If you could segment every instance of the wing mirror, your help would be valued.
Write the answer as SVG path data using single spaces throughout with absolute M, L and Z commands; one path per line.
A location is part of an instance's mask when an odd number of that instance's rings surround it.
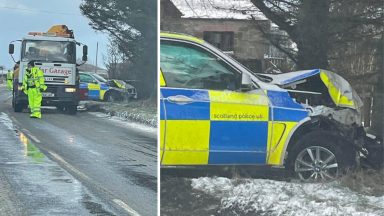
M 10 55 L 14 54 L 14 44 L 9 44 L 9 54 L 12 54 Z
M 253 89 L 253 84 L 252 79 L 250 74 L 246 73 L 242 73 L 241 87 L 241 91 L 249 91 Z
M 87 45 L 84 45 L 83 48 L 83 54 L 82 59 L 84 62 L 87 61 L 88 48 Z

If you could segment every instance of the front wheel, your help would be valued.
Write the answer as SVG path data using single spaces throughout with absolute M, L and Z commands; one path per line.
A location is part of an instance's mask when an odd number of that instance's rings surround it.
M 15 113 L 16 112 L 22 112 L 24 107 L 24 105 L 23 104 L 15 103 L 13 107 Z
M 326 131 L 313 131 L 302 138 L 290 151 L 288 155 L 287 167 L 289 171 L 302 180 L 310 182 L 323 181 L 329 181 L 337 178 L 355 165 L 355 160 L 356 152 L 351 144 L 350 145 L 341 137 Z
M 109 92 L 107 93 L 106 93 L 105 97 L 105 101 L 109 102 L 113 102 L 120 101 L 121 99 L 120 95 L 119 95 L 115 92 Z

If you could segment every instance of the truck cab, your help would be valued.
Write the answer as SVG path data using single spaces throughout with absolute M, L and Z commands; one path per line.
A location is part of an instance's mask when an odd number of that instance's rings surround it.
M 59 33 L 51 33 L 31 32 L 21 40 L 21 47 L 19 68 L 19 72 L 14 78 L 14 87 L 12 104 L 15 112 L 21 112 L 23 108 L 26 108 L 28 104 L 28 98 L 21 89 L 23 79 L 26 67 L 29 61 L 34 60 L 36 66 L 40 68 L 44 73 L 45 83 L 48 88 L 43 94 L 42 106 L 55 106 L 60 109 L 66 110 L 72 114 L 76 114 L 78 102 L 79 76 L 76 66 L 76 45 L 82 45 L 73 38 L 73 34 Z M 83 60 L 86 61 L 87 50 L 87 46 L 83 45 Z M 14 53 L 14 45 L 10 44 L 9 51 L 10 55 Z

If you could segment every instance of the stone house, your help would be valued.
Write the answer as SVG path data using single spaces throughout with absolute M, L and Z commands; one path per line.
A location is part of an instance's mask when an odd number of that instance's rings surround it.
M 246 6 L 246 9 L 239 8 L 238 5 L 230 5 L 234 1 L 223 0 L 219 1 L 217 0 L 209 1 L 204 5 L 204 0 L 193 0 L 189 1 L 179 0 L 161 0 L 160 11 L 161 17 L 160 30 L 165 31 L 183 33 L 195 36 L 201 38 L 219 48 L 245 65 L 253 71 L 258 73 L 262 72 L 266 69 L 265 56 L 270 56 L 270 44 L 264 37 L 260 27 L 265 32 L 270 29 L 271 22 L 267 19 L 251 5 L 245 5 L 248 3 L 245 1 L 241 4 Z M 235 6 L 238 9 L 234 10 Z

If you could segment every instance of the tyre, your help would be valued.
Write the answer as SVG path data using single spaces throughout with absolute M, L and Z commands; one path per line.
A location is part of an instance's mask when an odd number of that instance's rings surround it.
M 77 113 L 77 105 L 71 104 L 66 106 L 66 110 L 68 113 L 68 114 L 72 115 L 76 115 Z
M 288 170 L 295 176 L 304 181 L 310 182 L 325 181 L 330 181 L 335 179 L 344 174 L 347 170 L 352 169 L 355 165 L 356 152 L 352 145 L 348 144 L 345 139 L 327 131 L 312 131 L 306 135 L 296 143 L 294 147 L 288 152 L 287 166 Z
M 61 105 L 57 105 L 56 107 L 59 112 L 64 112 L 65 111 L 65 107 Z
M 76 115 L 77 113 L 77 105 L 70 103 L 66 104 L 58 105 L 57 108 L 58 111 L 72 115 Z
M 105 97 L 105 101 L 111 102 L 115 102 L 120 100 L 120 96 L 116 93 L 112 92 L 110 92 L 106 94 Z
M 22 112 L 22 111 L 24 107 L 24 105 L 19 103 L 14 103 L 13 109 L 14 107 L 14 112 Z
M 15 113 L 16 112 L 22 112 L 23 110 L 26 106 L 25 104 L 21 103 L 17 103 L 15 93 L 15 91 L 12 91 L 12 107 Z

